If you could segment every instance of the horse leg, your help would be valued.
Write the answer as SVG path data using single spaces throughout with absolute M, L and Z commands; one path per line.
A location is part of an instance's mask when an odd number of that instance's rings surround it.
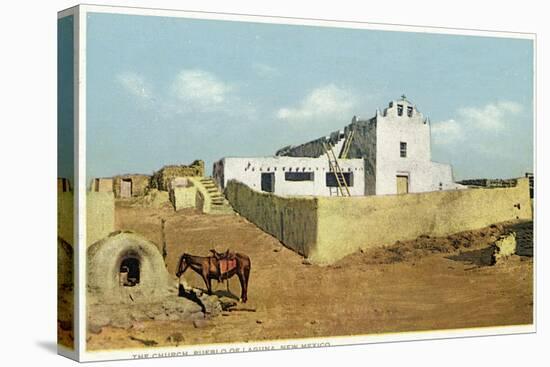
M 243 303 L 247 303 L 247 289 L 249 274 L 250 269 L 246 266 L 242 268 L 237 272 L 241 286 L 241 299 Z
M 206 273 L 203 271 L 201 275 L 207 287 L 207 291 L 210 296 L 212 293 L 211 280 L 207 273 Z
M 245 283 L 244 292 L 244 297 L 243 297 L 245 304 L 247 300 L 247 298 L 248 284 L 250 271 L 250 267 L 251 266 L 247 265 L 244 270 L 244 285 Z

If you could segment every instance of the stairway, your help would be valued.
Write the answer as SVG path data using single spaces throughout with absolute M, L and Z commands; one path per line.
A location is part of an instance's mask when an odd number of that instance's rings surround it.
M 206 192 L 210 199 L 211 207 L 210 214 L 234 214 L 233 210 L 229 203 L 221 192 L 220 192 L 218 187 L 214 181 L 211 177 L 200 178 L 200 183 L 204 188 Z

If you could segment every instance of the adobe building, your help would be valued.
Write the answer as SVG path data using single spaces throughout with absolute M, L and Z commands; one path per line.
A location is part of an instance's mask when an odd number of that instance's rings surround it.
M 98 192 L 113 192 L 114 185 L 114 181 L 113 178 L 96 178 L 92 180 L 91 191 Z
M 57 191 L 60 192 L 71 192 L 72 190 L 72 186 L 70 181 L 68 178 L 58 177 L 57 180 Z
M 300 195 L 327 196 L 357 196 L 414 193 L 461 189 L 466 187 L 454 182 L 452 168 L 449 164 L 438 163 L 431 160 L 431 146 L 430 123 L 416 107 L 404 97 L 390 102 L 388 107 L 381 112 L 377 110 L 374 117 L 364 120 L 354 117 L 348 126 L 327 136 L 296 146 L 288 146 L 277 151 L 275 157 L 228 157 L 214 163 L 213 176 L 219 186 L 225 188 L 229 180 L 239 181 L 256 190 L 285 196 Z
M 127 198 L 145 195 L 150 186 L 151 176 L 143 174 L 127 174 L 113 177 L 113 188 L 115 197 L 120 198 Z
M 170 191 L 170 184 L 175 178 L 182 177 L 204 177 L 204 162 L 201 160 L 196 160 L 190 164 L 192 165 L 167 165 L 155 172 L 151 178 L 151 187 L 163 191 Z

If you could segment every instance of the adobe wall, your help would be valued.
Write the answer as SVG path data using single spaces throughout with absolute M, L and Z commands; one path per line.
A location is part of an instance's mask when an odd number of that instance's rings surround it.
M 514 220 L 532 220 L 532 213 L 528 179 L 518 179 L 518 186 L 509 188 L 475 189 L 396 195 L 353 197 L 281 197 L 271 194 L 256 191 L 239 182 L 232 180 L 227 184 L 226 195 L 235 210 L 260 228 L 278 239 L 288 247 L 307 257 L 314 263 L 323 264 L 332 263 L 360 249 L 392 244 L 399 240 L 413 240 L 421 235 L 444 236 L 462 231 L 478 229 L 496 223 Z
M 255 191 L 243 184 L 234 180 L 228 182 L 225 193 L 234 210 L 266 232 L 277 238 L 288 247 L 307 257 L 313 252 L 317 239 L 317 199 L 296 197 L 286 198 L 267 193 Z
M 121 198 L 121 182 L 126 179 L 130 179 L 132 183 L 132 195 L 133 197 L 145 195 L 150 186 L 151 177 L 147 175 L 137 174 L 129 174 L 125 175 L 121 175 L 113 177 L 113 187 L 114 193 L 117 198 Z
M 105 237 L 114 231 L 115 213 L 114 193 L 102 192 L 87 192 L 87 214 L 86 219 L 87 247 Z
M 114 182 L 112 178 L 97 178 L 93 180 L 92 185 L 92 191 L 101 192 L 113 192 Z
M 87 192 L 87 229 L 87 246 L 105 237 L 114 231 L 115 211 L 114 197 L 113 193 L 101 192 Z M 73 203 L 74 197 L 73 192 L 60 192 L 58 195 L 58 211 L 57 215 L 58 221 L 58 237 L 70 245 L 74 247 L 74 210 Z
M 169 165 L 165 166 L 153 174 L 151 181 L 151 187 L 159 190 L 166 191 L 170 191 L 170 182 L 178 177 L 204 177 L 204 162 L 201 160 L 196 160 L 190 165 Z
M 66 242 L 73 246 L 74 243 L 74 193 L 71 191 L 64 192 L 58 191 L 57 202 L 57 232 L 58 236 Z
M 196 207 L 196 203 L 197 189 L 194 185 L 190 187 L 175 187 L 171 189 L 170 194 L 170 199 L 176 211 L 187 208 L 192 208 Z
M 495 223 L 513 220 L 532 220 L 532 213 L 529 192 L 528 179 L 518 179 L 518 186 L 510 188 L 474 189 L 401 195 L 372 196 L 344 198 L 318 198 L 318 234 L 316 250 L 311 260 L 318 263 L 330 263 L 360 249 L 391 244 L 399 240 L 412 240 L 424 234 L 432 236 L 443 236 L 462 231 L 482 228 Z

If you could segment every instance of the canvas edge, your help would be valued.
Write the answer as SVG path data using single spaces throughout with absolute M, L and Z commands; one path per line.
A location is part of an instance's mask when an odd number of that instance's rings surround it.
M 413 341 L 524 334 L 537 332 L 537 294 L 536 290 L 537 256 L 537 246 L 535 246 L 533 281 L 533 324 L 444 330 L 404 332 L 383 334 L 301 339 L 276 340 L 261 342 L 210 344 L 160 348 L 146 348 L 88 352 L 86 348 L 86 309 L 85 305 L 86 275 L 86 145 L 86 25 L 87 13 L 104 13 L 199 19 L 222 20 L 277 24 L 288 24 L 408 32 L 423 32 L 433 34 L 462 35 L 487 37 L 529 39 L 533 41 L 533 81 L 534 173 L 537 173 L 536 148 L 537 105 L 537 62 L 537 33 L 467 29 L 366 22 L 241 14 L 178 10 L 87 4 L 81 4 L 58 12 L 58 17 L 73 12 L 75 20 L 75 150 L 77 157 L 75 162 L 77 201 L 75 208 L 75 229 L 78 233 L 77 262 L 75 277 L 78 291 L 75 300 L 75 341 L 77 360 L 83 362 L 151 358 L 175 357 L 184 350 L 191 356 L 206 354 L 222 354 L 260 351 L 271 346 L 276 350 L 285 350 L 284 345 L 312 345 L 290 349 L 299 349 Z M 534 241 L 536 245 L 536 227 L 537 218 L 534 214 Z M 314 341 L 330 344 L 316 347 Z M 537 189 L 535 183 L 535 199 Z M 534 199 L 534 213 L 536 206 Z

